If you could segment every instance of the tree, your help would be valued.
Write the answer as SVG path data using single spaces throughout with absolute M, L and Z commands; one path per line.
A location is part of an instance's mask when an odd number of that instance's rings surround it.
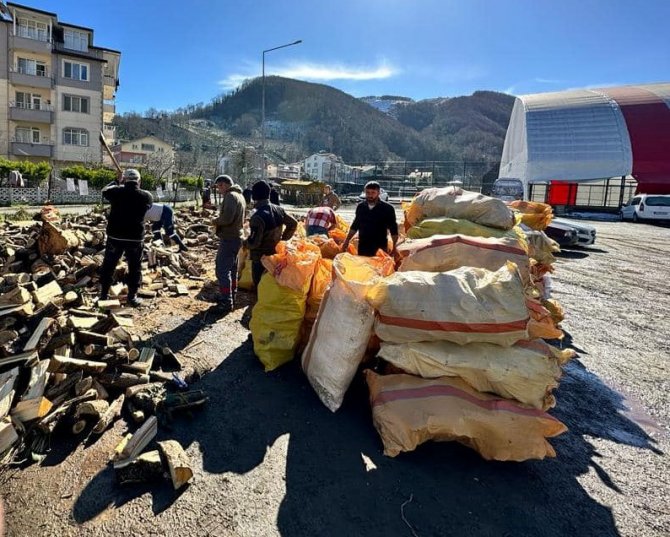
M 236 120 L 233 124 L 232 133 L 241 136 L 250 136 L 257 127 L 258 123 L 255 117 L 249 113 L 245 113 Z
M 168 178 L 175 165 L 173 154 L 171 151 L 165 152 L 159 152 L 155 151 L 147 155 L 143 163 L 143 168 L 153 176 L 160 182 Z

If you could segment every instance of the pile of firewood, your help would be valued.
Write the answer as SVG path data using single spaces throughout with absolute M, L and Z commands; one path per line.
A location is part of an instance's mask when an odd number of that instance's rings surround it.
M 39 223 L 0 223 L 0 463 L 32 458 L 38 460 L 45 455 L 52 432 L 61 431 L 88 438 L 102 434 L 122 412 L 129 422 L 141 423 L 141 437 L 132 436 L 117 455 L 120 481 L 129 481 L 142 451 L 155 434 L 156 423 L 176 411 L 200 407 L 208 398 L 199 390 L 188 391 L 177 371 L 183 368 L 180 359 L 169 347 L 155 346 L 133 334 L 132 310 L 123 306 L 126 288 L 123 282 L 124 268 L 120 265 L 108 300 L 98 301 L 97 271 L 104 259 L 105 215 L 90 214 L 62 222 L 49 209 Z M 149 234 L 143 267 L 143 284 L 140 295 L 146 297 L 188 295 L 190 287 L 200 287 L 204 275 L 202 248 L 216 248 L 216 241 L 206 223 L 208 217 L 192 212 L 179 215 L 180 230 L 191 250 L 181 254 L 160 243 L 151 243 Z M 185 456 L 173 443 L 158 443 L 169 471 L 184 467 Z M 151 452 L 152 463 L 156 462 L 157 453 Z

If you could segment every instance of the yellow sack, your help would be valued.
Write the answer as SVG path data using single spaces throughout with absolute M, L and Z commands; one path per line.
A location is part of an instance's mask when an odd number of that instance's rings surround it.
M 405 214 L 406 221 L 413 226 L 426 218 L 441 217 L 447 217 L 466 220 L 483 225 L 506 230 L 511 229 L 515 224 L 514 213 L 502 200 L 486 196 L 479 193 L 467 191 L 460 188 L 451 186 L 440 188 L 427 188 L 415 196 Z
M 316 319 L 321 302 L 329 285 L 331 284 L 332 280 L 333 261 L 329 259 L 319 259 L 315 267 L 307 300 L 305 319 L 312 322 Z
M 301 325 L 305 314 L 306 299 L 310 281 L 307 281 L 304 287 L 298 291 L 286 287 L 280 286 L 271 274 L 264 274 L 258 288 L 258 301 L 253 308 L 250 326 L 255 353 L 265 367 L 265 371 L 270 371 L 284 364 L 293 358 L 299 339 Z
M 444 341 L 397 344 L 382 343 L 378 356 L 407 373 L 425 378 L 458 377 L 480 392 L 490 392 L 509 399 L 513 399 L 535 408 L 546 410 L 555 406 L 555 399 L 551 392 L 555 389 L 562 374 L 561 365 L 574 356 L 574 352 L 563 353 L 557 349 L 551 350 L 549 345 L 541 340 L 519 342 L 511 347 L 503 347 L 487 343 L 474 343 L 462 345 Z
M 300 290 L 310 283 L 316 263 L 321 256 L 319 247 L 307 240 L 295 240 L 290 242 L 280 241 L 275 248 L 275 254 L 261 257 L 261 261 L 266 270 L 276 279 L 279 285 L 295 290 Z
M 525 238 L 525 234 L 521 228 L 516 226 L 509 230 L 504 230 L 482 225 L 465 220 L 446 217 L 424 219 L 408 229 L 407 234 L 408 238 L 417 239 L 426 238 L 435 235 L 451 235 L 458 234 L 476 237 L 509 238 L 514 240 L 518 240 L 524 249 L 527 249 L 527 242 Z
M 553 210 L 551 206 L 545 203 L 529 201 L 516 200 L 508 203 L 508 206 L 520 214 L 522 223 L 523 223 L 532 229 L 542 231 L 550 224 L 553 218 Z
M 558 327 L 553 318 L 551 312 L 541 304 L 538 300 L 529 298 L 526 302 L 530 315 L 528 326 L 529 339 L 534 339 L 539 338 L 546 339 L 562 339 L 564 334 L 562 330 Z
M 382 341 L 398 343 L 445 340 L 460 344 L 476 342 L 486 342 L 509 346 L 520 340 L 529 339 L 526 328 L 529 316 L 524 293 L 524 285 L 514 264 L 509 264 L 494 272 L 479 268 L 464 267 L 448 272 L 435 273 L 414 271 L 396 273 L 375 285 L 368 294 L 368 299 L 379 312 L 375 332 Z
M 384 445 L 384 454 L 393 457 L 402 452 L 412 451 L 419 445 L 429 440 L 442 441 L 457 441 L 479 452 L 485 460 L 520 461 L 557 456 L 546 438 L 556 436 L 568 430 L 565 425 L 548 414 L 493 395 L 478 392 L 460 379 L 443 377 L 429 380 L 403 374 L 381 376 L 367 369 L 366 378 L 369 389 L 374 423 Z
M 409 271 L 416 270 L 432 272 L 441 272 L 453 270 L 465 266 L 484 268 L 492 271 L 496 271 L 510 261 L 516 264 L 525 283 L 529 282 L 530 261 L 526 252 L 520 244 L 519 240 L 508 237 L 496 238 L 471 237 L 463 235 L 435 235 L 429 238 L 421 239 L 410 239 L 398 245 L 397 250 L 402 259 L 399 271 Z
M 254 289 L 254 285 L 252 277 L 251 263 L 248 250 L 244 249 L 240 252 L 240 261 L 238 265 L 238 281 L 237 286 L 239 289 L 252 290 Z
M 544 232 L 535 231 L 527 234 L 529 257 L 536 260 L 541 265 L 551 266 L 556 260 L 555 256 L 552 254 L 560 252 L 560 247 L 558 243 L 547 236 Z

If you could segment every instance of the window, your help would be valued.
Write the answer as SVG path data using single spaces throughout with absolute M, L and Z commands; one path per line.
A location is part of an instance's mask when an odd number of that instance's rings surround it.
M 18 18 L 17 34 L 21 37 L 38 40 L 46 42 L 48 41 L 48 27 L 46 23 L 40 22 L 33 20 Z
M 35 127 L 17 127 L 15 131 L 15 141 L 25 143 L 40 143 L 40 130 Z
M 136 149 L 138 148 L 137 144 L 132 144 L 132 149 Z
M 164 148 L 160 147 L 158 148 L 158 152 L 164 153 L 162 152 L 164 152 Z
M 73 128 L 65 128 L 63 131 L 63 144 L 65 145 L 88 146 L 88 131 L 83 129 Z
M 47 72 L 46 65 L 44 62 L 27 58 L 23 58 L 19 57 L 17 60 L 17 71 L 22 74 L 25 74 L 37 76 L 47 76 Z
M 88 35 L 87 33 L 75 30 L 68 30 L 70 29 L 64 31 L 64 47 L 72 50 L 83 51 L 88 51 Z
M 67 95 L 63 95 L 63 110 L 66 111 L 84 113 L 89 113 L 90 110 L 89 105 L 89 98 Z
M 19 108 L 40 110 L 42 109 L 41 100 L 41 95 L 37 94 L 33 94 L 25 92 L 15 92 L 15 106 Z
M 89 69 L 88 64 L 76 63 L 77 62 L 64 61 L 63 66 L 63 74 L 64 78 L 69 78 L 75 80 L 88 81 L 89 79 L 88 73 Z
M 154 144 L 150 144 L 142 143 L 141 146 L 141 150 L 143 151 L 147 151 L 151 152 L 155 151 L 155 146 Z

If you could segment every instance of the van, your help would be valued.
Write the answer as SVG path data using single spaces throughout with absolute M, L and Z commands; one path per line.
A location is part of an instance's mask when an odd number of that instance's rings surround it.
M 637 194 L 627 203 L 621 207 L 619 215 L 621 220 L 631 220 L 634 222 L 639 222 L 645 220 L 650 220 L 663 221 L 670 220 L 670 195 Z
M 524 196 L 524 185 L 520 179 L 512 178 L 499 178 L 493 184 L 491 196 L 507 202 L 518 200 L 523 200 Z

